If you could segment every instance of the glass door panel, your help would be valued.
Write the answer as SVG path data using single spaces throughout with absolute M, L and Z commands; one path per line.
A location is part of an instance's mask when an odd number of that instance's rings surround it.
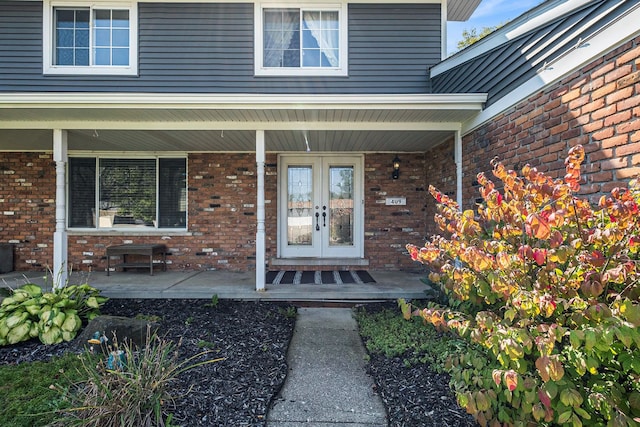
M 314 195 L 313 186 L 313 166 L 288 166 L 287 171 L 287 245 L 310 246 L 313 244 L 313 199 Z
M 279 214 L 279 239 L 278 256 L 285 258 L 318 258 L 363 257 L 363 219 L 362 156 L 297 156 L 281 156 L 278 167 L 280 175 Z
M 354 242 L 354 196 L 353 192 L 354 172 L 353 166 L 329 166 L 329 196 L 328 211 L 329 223 L 329 238 L 328 242 L 329 246 L 353 246 Z

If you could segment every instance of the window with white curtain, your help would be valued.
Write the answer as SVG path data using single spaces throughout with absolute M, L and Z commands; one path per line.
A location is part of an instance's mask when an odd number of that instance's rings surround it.
M 257 48 L 256 75 L 346 75 L 347 68 L 346 45 L 346 7 L 342 5 L 310 5 L 306 7 L 273 7 L 266 5 L 257 6 L 259 14 L 257 21 L 260 25 L 256 32 L 256 43 Z
M 68 216 L 68 228 L 125 229 L 186 228 L 187 183 L 186 174 L 186 158 L 148 158 L 70 157 L 69 161 Z

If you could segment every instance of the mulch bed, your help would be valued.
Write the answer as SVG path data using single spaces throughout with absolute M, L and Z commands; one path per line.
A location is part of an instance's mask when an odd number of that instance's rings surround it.
M 221 425 L 236 426 L 266 426 L 266 414 L 270 404 L 283 385 L 287 372 L 286 354 L 294 326 L 294 319 L 286 316 L 286 306 L 270 303 L 243 302 L 220 300 L 216 308 L 207 306 L 211 301 L 206 300 L 110 299 L 100 311 L 104 314 L 131 317 L 138 315 L 161 316 L 159 335 L 178 343 L 181 339 L 180 354 L 187 358 L 204 350 L 198 344 L 201 340 L 213 344 L 212 349 L 218 350 L 210 358 L 226 358 L 221 362 L 203 365 L 180 375 L 174 385 L 173 394 L 176 398 L 172 424 L 188 427 Z M 47 360 L 54 355 L 61 355 L 73 347 L 69 342 L 45 347 L 36 340 L 7 347 L 0 347 L 0 364 L 22 363 L 26 361 Z
M 435 373 L 428 365 L 408 361 L 418 359 L 420 354 L 412 354 L 405 357 L 397 357 L 389 358 L 383 355 L 369 353 L 370 359 L 367 366 L 367 372 L 374 380 L 378 394 L 380 395 L 387 410 L 388 423 L 390 427 L 408 427 L 412 426 L 431 427 L 478 427 L 477 422 L 458 405 L 455 397 L 449 386 L 450 377 L 446 374 Z M 378 304 L 368 304 L 364 306 L 367 312 L 374 313 L 380 310 L 395 310 L 401 316 L 396 302 Z
M 147 316 L 161 316 L 160 335 L 177 343 L 181 340 L 180 353 L 186 358 L 203 350 L 197 343 L 204 341 L 214 344 L 213 348 L 219 351 L 213 357 L 225 357 L 224 361 L 202 366 L 182 374 L 174 384 L 173 394 L 177 397 L 172 424 L 186 427 L 219 425 L 240 426 L 265 426 L 268 408 L 281 389 L 287 374 L 286 356 L 295 321 L 286 315 L 288 306 L 284 304 L 220 300 L 216 308 L 208 306 L 210 300 L 110 299 L 103 308 L 103 314 L 131 317 L 141 314 Z M 476 426 L 475 422 L 457 404 L 449 388 L 447 375 L 435 374 L 425 365 L 406 367 L 402 358 L 389 359 L 379 355 L 371 355 L 368 370 L 387 409 L 390 426 Z M 34 340 L 12 346 L 0 347 L 0 365 L 48 359 L 73 349 L 71 342 L 47 347 Z

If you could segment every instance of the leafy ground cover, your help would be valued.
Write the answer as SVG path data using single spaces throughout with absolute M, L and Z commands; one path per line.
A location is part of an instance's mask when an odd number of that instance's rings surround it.
M 404 320 L 395 302 L 381 304 L 371 304 L 361 307 L 356 314 L 359 329 L 369 356 L 368 365 L 368 372 L 372 377 L 387 409 L 389 426 L 457 426 L 464 427 L 477 425 L 473 418 L 458 405 L 449 385 L 450 377 L 444 371 L 444 366 L 450 356 L 465 353 L 468 349 L 468 344 L 450 334 L 441 334 L 417 320 Z

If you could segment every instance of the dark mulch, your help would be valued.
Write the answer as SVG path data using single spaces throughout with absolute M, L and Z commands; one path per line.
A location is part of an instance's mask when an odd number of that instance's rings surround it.
M 450 375 L 437 373 L 427 365 L 408 361 L 417 359 L 421 355 L 411 354 L 407 358 L 399 357 L 388 358 L 382 354 L 370 354 L 370 359 L 367 366 L 367 370 L 375 382 L 378 393 L 381 397 L 387 410 L 388 421 L 390 427 L 478 427 L 477 422 L 458 405 L 455 397 L 449 386 Z M 369 304 L 364 307 L 368 313 L 374 313 L 380 310 L 395 310 L 400 315 L 396 302 L 380 304 Z
M 122 300 L 112 299 L 107 302 L 102 310 L 103 314 L 133 317 L 139 314 L 148 316 L 155 315 L 162 318 L 158 335 L 178 343 L 181 339 L 180 354 L 189 357 L 204 350 L 197 343 L 204 341 L 211 343 L 216 352 L 211 358 L 224 357 L 224 361 L 199 367 L 180 375 L 171 393 L 177 397 L 172 425 L 197 426 L 227 425 L 232 426 L 265 426 L 268 407 L 283 385 L 287 372 L 286 355 L 294 324 L 294 319 L 286 316 L 286 306 L 270 303 L 243 302 L 220 300 L 216 308 L 205 306 L 211 301 L 203 300 Z M 0 364 L 7 364 L 49 359 L 52 355 L 60 355 L 72 348 L 70 342 L 52 346 L 43 346 L 37 340 L 12 346 L 0 348 Z
M 219 425 L 240 426 L 265 426 L 267 409 L 283 385 L 287 372 L 286 355 L 295 321 L 286 315 L 288 305 L 260 302 L 245 302 L 220 300 L 216 308 L 206 306 L 209 300 L 164 300 L 154 299 L 132 300 L 111 299 L 102 308 L 103 314 L 133 317 L 140 314 L 161 316 L 160 335 L 177 343 L 182 339 L 180 351 L 186 358 L 203 350 L 198 344 L 201 340 L 213 343 L 213 348 L 220 351 L 212 357 L 225 357 L 226 361 L 202 366 L 181 375 L 175 384 L 174 395 L 179 397 L 176 401 L 173 424 L 186 427 Z M 401 358 L 389 359 L 379 355 L 371 355 L 368 369 L 387 408 L 390 426 L 462 426 L 476 426 L 475 422 L 459 407 L 448 385 L 448 376 L 432 372 L 426 365 L 406 366 Z M 0 347 L 0 365 L 50 359 L 74 348 L 70 342 L 47 347 L 35 340 L 12 346 Z

